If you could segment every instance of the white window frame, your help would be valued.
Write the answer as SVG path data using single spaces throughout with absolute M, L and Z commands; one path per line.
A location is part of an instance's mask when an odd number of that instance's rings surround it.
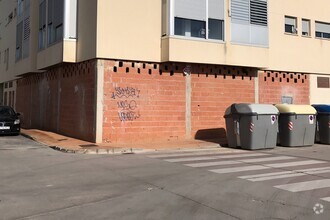
M 222 24 L 222 38 L 221 40 L 217 39 L 209 39 L 209 36 L 208 31 L 205 31 L 205 38 L 201 38 L 188 36 L 175 35 L 175 17 L 174 13 L 175 9 L 175 0 L 167 0 L 167 5 L 168 3 L 167 10 L 168 10 L 167 17 L 168 21 L 167 32 L 170 31 L 169 32 L 169 36 L 187 39 L 192 39 L 201 40 L 214 41 L 223 42 L 225 41 L 225 15 L 224 17 Z M 208 0 L 204 0 L 206 1 L 206 14 L 205 25 L 205 29 L 208 30 L 209 26 L 209 15 L 208 10 L 209 12 L 208 4 Z M 224 10 L 226 7 L 226 2 L 228 1 L 224 1 Z M 225 14 L 225 10 L 223 13 Z M 166 33 L 166 34 L 167 35 L 168 33 Z
M 303 17 L 302 22 L 302 30 L 301 32 L 302 36 L 306 37 L 310 37 L 311 35 L 311 20 L 309 19 L 304 19 Z M 308 28 L 307 32 L 304 31 L 304 22 L 308 23 L 307 24 L 307 30 Z M 308 34 L 305 34 L 306 32 Z
M 315 21 L 315 38 L 319 39 L 323 39 L 330 40 L 330 29 L 330 23 L 323 22 L 319 21 Z M 318 30 L 317 27 L 318 25 L 322 25 L 327 26 L 328 30 L 329 28 L 328 32 Z M 317 32 L 321 33 L 322 36 L 320 37 L 317 36 Z M 325 33 L 328 36 L 329 36 L 329 37 L 325 37 L 324 38 Z
M 296 22 L 298 22 L 297 17 L 285 15 L 284 24 L 284 32 L 287 34 L 296 35 L 298 34 L 298 30 L 297 27 L 298 23 Z M 286 25 L 290 25 L 292 26 L 291 28 L 291 32 L 286 31 Z M 288 24 L 287 19 L 292 19 L 294 22 L 294 24 L 289 23 Z

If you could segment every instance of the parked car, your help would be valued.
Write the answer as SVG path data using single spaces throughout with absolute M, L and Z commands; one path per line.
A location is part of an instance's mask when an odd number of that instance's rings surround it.
M 19 118 L 20 114 L 15 112 L 14 109 L 8 106 L 0 106 L 0 134 L 12 134 L 19 135 L 20 133 L 20 124 L 21 126 L 20 120 Z

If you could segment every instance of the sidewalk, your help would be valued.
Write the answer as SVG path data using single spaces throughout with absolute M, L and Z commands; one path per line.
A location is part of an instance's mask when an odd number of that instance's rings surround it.
M 223 139 L 216 139 L 207 141 L 201 140 L 191 140 L 173 141 L 152 143 L 134 144 L 112 144 L 107 143 L 97 144 L 61 135 L 51 132 L 33 129 L 21 129 L 21 134 L 24 136 L 57 150 L 68 153 L 96 154 L 117 154 L 140 153 L 151 152 L 155 151 L 178 150 L 193 149 L 216 148 L 221 148 L 220 144 L 225 144 L 227 140 Z

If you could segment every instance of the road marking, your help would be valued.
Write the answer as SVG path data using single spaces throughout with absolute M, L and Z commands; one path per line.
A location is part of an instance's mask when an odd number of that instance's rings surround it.
M 274 157 L 261 158 L 251 159 L 247 159 L 239 160 L 237 161 L 248 163 L 259 162 L 274 161 L 278 160 L 282 160 L 297 159 L 296 157 L 286 156 L 278 156 Z
M 244 171 L 259 170 L 268 169 L 271 167 L 267 167 L 260 165 L 256 165 L 252 166 L 246 166 L 242 167 L 226 168 L 218 169 L 208 170 L 215 173 L 223 174 L 227 173 L 240 172 Z
M 330 179 L 324 179 L 322 180 L 316 180 L 303 182 L 288 184 L 274 186 L 274 187 L 292 192 L 296 192 L 307 191 L 317 189 L 326 188 L 330 187 Z
M 248 180 L 253 182 L 262 181 L 271 180 L 284 178 L 295 177 L 307 175 L 304 173 L 292 173 L 290 174 L 275 175 L 273 176 L 263 177 L 248 179 Z
M 241 162 L 237 161 L 217 161 L 215 162 L 210 162 L 200 163 L 186 164 L 184 165 L 191 167 L 206 167 L 215 166 L 222 165 L 226 165 L 241 164 Z
M 146 155 L 150 158 L 163 158 L 172 157 L 191 156 L 205 155 L 224 154 L 235 154 L 239 153 L 244 154 L 248 154 L 252 152 L 246 151 L 241 151 L 243 150 L 237 151 L 239 150 L 231 151 L 224 151 L 217 149 L 213 150 L 209 149 L 205 150 L 206 149 L 196 149 L 195 151 L 191 151 L 183 152 L 182 151 L 175 153 L 175 151 L 171 151 L 171 153 L 165 153 L 167 154 L 162 153 L 160 154 L 156 154 Z
M 212 172 L 225 174 L 223 173 L 229 173 L 246 171 L 259 170 L 275 168 L 280 168 L 293 166 L 308 165 L 314 164 L 327 163 L 323 161 L 311 160 L 307 160 L 305 161 L 291 162 L 285 163 L 281 163 L 269 164 L 250 166 L 241 167 L 227 168 L 217 169 L 209 170 Z
M 265 166 L 269 166 L 271 168 L 280 168 L 293 166 L 308 165 L 317 164 L 326 163 L 325 161 L 311 160 L 306 160 L 304 161 L 291 162 L 283 163 L 269 164 L 265 164 Z
M 180 162 L 197 161 L 209 160 L 220 159 L 227 159 L 236 158 L 247 157 L 264 156 L 268 154 L 256 153 L 255 154 L 251 154 L 229 155 L 214 156 L 200 157 L 191 157 L 181 158 L 169 159 L 165 159 L 165 161 L 170 162 Z
M 214 166 L 225 165 L 240 164 L 242 163 L 257 162 L 274 161 L 279 160 L 296 159 L 295 157 L 283 156 L 280 156 L 276 157 L 271 157 L 252 159 L 235 160 L 225 161 L 208 162 L 200 163 L 195 163 L 185 164 L 186 166 L 193 167 L 200 167 L 198 168 L 205 167 Z
M 320 199 L 328 202 L 330 202 L 330 197 L 325 197 Z
M 313 168 L 297 170 L 287 171 L 276 172 L 260 174 L 253 175 L 239 176 L 238 178 L 251 180 L 252 181 L 251 179 L 254 179 L 266 177 L 277 176 L 287 174 L 303 173 L 307 175 L 308 174 L 312 174 L 325 173 L 330 172 L 330 168 L 328 165 L 327 167 Z

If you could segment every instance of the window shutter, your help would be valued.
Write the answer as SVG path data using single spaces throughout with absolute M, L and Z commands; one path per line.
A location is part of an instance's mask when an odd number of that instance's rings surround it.
M 310 29 L 309 31 L 309 20 L 302 20 L 302 32 L 304 32 L 309 33 Z
M 323 23 L 319 22 L 315 22 L 315 31 L 317 32 L 330 33 L 330 24 Z
M 285 24 L 289 25 L 296 26 L 296 19 L 294 18 L 289 17 L 285 17 Z
M 21 22 L 17 25 L 16 34 L 16 60 L 22 58 L 22 45 L 23 29 L 23 22 Z
M 175 3 L 175 10 L 174 14 L 176 18 L 177 17 L 189 19 L 204 21 L 206 20 L 206 0 L 176 0 Z
M 22 44 L 23 28 L 23 22 L 21 22 L 17 25 L 16 40 L 16 47 L 20 47 L 20 49 Z
M 231 5 L 231 11 L 232 19 L 235 20 L 245 21 L 248 22 L 249 20 L 249 1 L 247 0 L 232 0 Z
M 224 0 L 209 0 L 208 3 L 208 14 L 209 18 L 215 19 L 224 20 Z
M 268 22 L 267 9 L 267 1 L 261 0 L 251 0 L 250 3 L 250 20 L 251 24 L 253 24 L 267 26 Z

